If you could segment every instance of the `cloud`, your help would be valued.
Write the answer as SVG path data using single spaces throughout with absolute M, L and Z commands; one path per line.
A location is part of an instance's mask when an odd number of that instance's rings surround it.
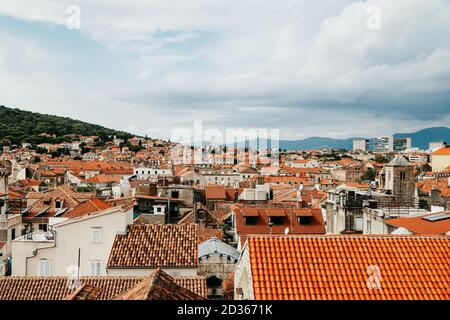
M 28 39 L 26 44 L 10 36 L 7 40 L 16 48 L 37 54 L 20 60 L 31 63 L 26 74 L 35 82 L 28 99 L 18 99 L 19 103 L 59 106 L 61 112 L 90 120 L 93 113 L 96 121 L 153 135 L 170 136 L 169 129 L 191 126 L 194 119 L 201 119 L 216 127 L 263 127 L 282 128 L 283 137 L 299 138 L 311 135 L 329 135 L 342 137 L 353 135 L 377 135 L 387 131 L 408 131 L 431 125 L 449 125 L 448 103 L 450 92 L 450 40 L 444 30 L 450 30 L 450 2 L 443 0 L 370 0 L 366 2 L 328 0 L 317 3 L 305 0 L 196 1 L 136 0 L 131 7 L 129 1 L 113 0 L 107 2 L 79 0 L 82 23 L 81 34 L 106 48 L 127 70 L 123 78 L 107 79 L 101 83 L 77 84 L 80 75 L 67 67 L 74 57 L 56 57 L 36 39 Z M 55 25 L 64 28 L 67 18 L 66 10 L 71 1 L 23 1 L 3 0 L 0 13 L 32 24 Z M 371 15 L 367 10 L 372 5 L 380 9 L 380 30 L 368 29 L 367 22 Z M 15 76 L 12 69 L 1 63 L 6 53 L 0 51 L 0 69 L 5 83 Z M 73 108 L 75 102 L 85 106 L 86 114 Z M 25 70 L 21 63 L 15 61 L 12 68 Z M 117 115 L 101 118 L 112 109 Z M 45 76 L 51 84 L 43 88 Z M 10 92 L 8 101 L 15 101 Z M 43 69 L 49 65 L 51 73 Z

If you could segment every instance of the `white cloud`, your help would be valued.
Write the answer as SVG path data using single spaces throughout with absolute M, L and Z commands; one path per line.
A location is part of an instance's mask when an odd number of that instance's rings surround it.
M 82 27 L 81 34 L 107 47 L 111 53 L 121 53 L 132 77 L 93 86 L 77 82 L 77 74 L 69 74 L 66 67 L 72 57 L 56 57 L 36 39 L 23 39 L 2 35 L 5 41 L 12 44 L 8 51 L 0 51 L 0 84 L 8 85 L 7 100 L 10 105 L 55 109 L 72 116 L 93 121 L 150 134 L 168 136 L 170 128 L 190 125 L 194 119 L 201 118 L 217 126 L 268 126 L 285 128 L 284 137 L 303 137 L 307 135 L 376 135 L 385 130 L 403 130 L 442 123 L 450 118 L 441 103 L 450 92 L 450 40 L 444 30 L 450 30 L 450 2 L 443 0 L 370 0 L 366 2 L 326 0 L 319 3 L 306 0 L 253 0 L 249 1 L 227 0 L 174 0 L 130 1 L 119 0 L 101 1 L 77 0 L 81 10 Z M 66 9 L 73 2 L 65 0 L 2 0 L 0 13 L 22 20 L 64 26 L 67 19 Z M 367 29 L 367 8 L 371 5 L 379 6 L 381 14 L 381 30 Z M 424 101 L 422 114 L 418 110 L 416 119 L 406 119 Z M 16 82 L 20 69 L 30 83 Z M 17 54 L 21 62 L 4 63 Z M 364 127 L 355 128 L 354 124 L 369 120 Z M 109 108 L 113 108 L 116 116 L 107 118 Z M 27 98 L 19 95 L 26 88 Z M 429 115 L 435 113 L 438 119 L 431 119 Z M 85 106 L 80 112 L 74 106 Z M 426 103 L 431 95 L 434 102 Z

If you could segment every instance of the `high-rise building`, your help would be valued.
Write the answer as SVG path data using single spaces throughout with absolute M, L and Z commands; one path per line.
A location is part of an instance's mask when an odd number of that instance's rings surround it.
M 391 152 L 395 149 L 394 148 L 393 136 L 381 136 L 383 137 L 374 138 L 373 141 L 373 151 L 376 152 Z
M 412 142 L 411 138 L 407 137 L 405 138 L 394 138 L 393 147 L 394 151 L 401 152 L 401 151 L 410 150 L 412 146 Z
M 364 151 L 364 152 L 369 150 L 369 140 L 361 138 L 357 138 L 353 140 L 353 151 Z

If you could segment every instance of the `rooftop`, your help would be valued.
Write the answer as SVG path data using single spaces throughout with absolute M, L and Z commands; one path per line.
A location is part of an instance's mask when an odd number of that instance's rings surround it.
M 142 224 L 138 225 L 130 225 L 126 235 L 116 235 L 111 251 L 107 267 L 110 268 L 133 268 L 137 267 L 144 268 L 171 267 L 197 267 L 198 245 L 198 236 L 199 226 L 195 224 L 183 225 L 163 225 Z
M 398 228 L 404 228 L 413 233 L 419 235 L 443 235 L 447 234 L 450 230 L 450 213 L 445 213 L 437 214 L 435 213 L 421 216 L 413 217 L 402 217 L 393 219 L 385 220 L 385 223 L 391 226 Z M 442 216 L 442 219 L 432 221 L 432 218 L 438 215 Z M 431 217 L 431 221 L 429 220 Z
M 75 293 L 75 290 L 71 290 L 67 285 L 67 277 L 4 277 L 0 279 L 0 300 L 62 300 L 69 297 L 69 295 Z M 145 277 L 107 276 L 102 276 L 98 277 L 81 277 L 80 282 L 80 286 L 87 285 L 101 289 L 97 299 L 102 300 L 110 299 L 128 290 L 137 285 L 145 279 Z M 202 297 L 207 297 L 206 281 L 204 277 L 174 277 L 175 283 L 185 288 Z
M 450 299 L 450 237 L 396 236 L 325 236 L 250 236 L 247 243 L 249 252 L 255 300 L 276 300 L 280 299 L 313 300 L 327 299 L 340 300 L 373 300 Z

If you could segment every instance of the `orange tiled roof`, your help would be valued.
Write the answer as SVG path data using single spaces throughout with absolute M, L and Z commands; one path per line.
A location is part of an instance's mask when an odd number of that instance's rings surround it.
M 120 181 L 121 179 L 121 177 L 117 176 L 108 176 L 104 174 L 100 174 L 84 180 L 83 181 L 83 182 L 88 183 L 115 183 Z
M 206 199 L 209 200 L 225 200 L 227 197 L 225 191 L 225 189 L 223 185 L 207 185 L 205 188 Z
M 204 300 L 205 298 L 191 291 L 177 283 L 174 278 L 158 268 L 148 276 L 144 278 L 141 282 L 124 292 L 115 297 L 114 300 Z
M 255 300 L 279 300 L 284 299 L 307 300 L 395 300 L 418 299 L 450 299 L 450 237 L 388 236 L 255 236 L 249 238 L 247 243 L 250 256 L 251 270 Z
M 29 192 L 26 199 L 39 199 L 32 204 L 29 208 L 26 213 L 23 214 L 23 218 L 27 219 L 31 219 L 35 218 L 37 214 L 44 210 L 45 212 L 39 215 L 40 218 L 44 218 L 53 217 L 55 213 L 59 210 L 56 206 L 56 200 L 63 201 L 63 208 L 73 208 L 77 206 L 82 202 L 87 200 L 95 196 L 95 192 L 76 192 L 72 190 L 67 186 L 60 186 L 56 188 L 56 189 L 44 192 Z
M 163 225 L 141 224 L 139 225 L 130 225 L 126 235 L 116 235 L 109 258 L 108 264 L 108 268 L 146 267 L 150 268 L 163 267 L 197 267 L 198 263 L 197 258 L 199 226 L 195 224 L 185 225 Z
M 436 221 L 430 221 L 423 218 L 424 217 L 432 215 L 435 215 L 435 213 L 423 216 L 411 217 L 403 217 L 385 220 L 386 224 L 399 228 L 401 227 L 405 228 L 411 232 L 415 234 L 422 235 L 444 235 L 450 231 L 450 213 L 447 213 L 449 219 L 442 220 Z
M 450 147 L 443 147 L 437 150 L 432 153 L 433 156 L 440 155 L 445 155 L 449 156 L 450 154 Z
M 320 209 L 306 208 L 301 209 L 287 208 L 280 209 L 278 208 L 252 208 L 244 207 L 235 209 L 236 232 L 239 234 L 242 244 L 244 243 L 247 236 L 259 234 L 263 235 L 274 234 L 284 234 L 286 229 L 289 228 L 289 234 L 325 234 L 325 229 L 322 214 Z M 269 219 L 272 212 L 278 212 L 283 211 L 285 217 L 282 225 L 274 225 L 270 228 L 269 223 Z M 305 225 L 299 224 L 298 217 L 305 214 L 305 212 L 308 212 L 312 218 L 310 224 Z M 250 216 L 258 216 L 255 225 L 246 225 L 244 217 L 248 212 Z
M 450 197 L 450 188 L 447 181 L 443 181 L 427 179 L 416 183 L 416 187 L 418 188 L 420 192 L 424 193 L 428 193 L 435 188 L 435 189 L 440 191 L 442 196 L 445 197 Z
M 2 277 L 0 280 L 0 300 L 62 300 L 75 292 L 69 289 L 67 285 L 67 277 Z M 101 289 L 97 298 L 99 300 L 105 300 L 110 299 L 135 286 L 145 279 L 145 277 L 133 276 L 134 277 L 118 276 L 101 276 L 99 277 L 81 277 L 80 281 L 81 285 L 87 285 L 99 288 Z M 197 276 L 193 277 L 175 277 L 175 282 L 187 289 L 203 297 L 207 297 L 206 279 L 204 277 Z
M 100 199 L 96 198 L 93 198 L 81 203 L 75 207 L 71 210 L 63 214 L 63 217 L 73 218 L 82 216 L 87 215 L 101 211 L 112 207 L 110 204 Z

